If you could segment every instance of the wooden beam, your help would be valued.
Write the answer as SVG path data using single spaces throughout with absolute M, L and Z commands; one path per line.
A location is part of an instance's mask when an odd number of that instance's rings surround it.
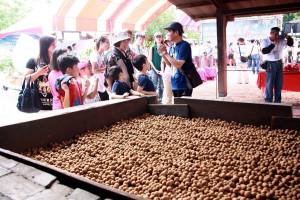
M 226 97 L 227 95 L 227 59 L 226 40 L 226 33 L 227 19 L 225 15 L 224 16 L 224 12 L 221 8 L 217 8 L 216 12 L 217 22 L 216 20 L 217 32 L 217 38 L 218 58 L 218 80 L 217 78 L 218 84 L 218 93 L 219 97 Z
M 211 5 L 211 2 L 208 0 L 204 0 L 202 1 L 201 1 L 193 3 L 180 4 L 176 5 L 176 8 L 179 9 L 190 8 L 194 7 L 203 6 Z
M 173 0 L 168 0 L 172 3 L 179 9 L 189 8 L 201 6 L 218 5 L 226 5 L 228 3 L 239 2 L 246 1 L 248 0 L 202 0 L 197 2 L 189 3 L 177 4 L 176 6 L 176 4 L 171 1 Z
M 226 10 L 225 6 L 221 0 L 208 0 L 217 8 L 222 8 L 220 9 Z

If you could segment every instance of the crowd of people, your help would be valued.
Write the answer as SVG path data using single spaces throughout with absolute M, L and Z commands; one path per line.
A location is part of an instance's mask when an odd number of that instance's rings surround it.
M 193 88 L 189 88 L 183 71 L 196 66 L 198 72 L 203 80 L 203 74 L 212 74 L 212 69 L 216 70 L 217 61 L 217 47 L 213 48 L 209 40 L 205 45 L 187 42 L 183 38 L 183 26 L 177 22 L 173 22 L 165 28 L 168 32 L 165 38 L 161 32 L 154 33 L 154 44 L 147 53 L 143 47 L 145 40 L 145 33 L 135 33 L 135 41 L 132 45 L 133 33 L 129 30 L 124 30 L 114 35 L 112 42 L 107 36 L 102 36 L 96 39 L 94 51 L 90 53 L 88 60 L 81 60 L 75 43 L 67 48 L 56 48 L 56 38 L 52 36 L 41 36 L 39 54 L 36 58 L 31 58 L 26 64 L 26 77 L 31 76 L 31 81 L 38 84 L 40 99 L 43 106 L 41 110 L 52 110 L 120 98 L 126 98 L 130 95 L 142 96 L 147 95 L 155 95 L 159 103 L 172 104 L 172 97 L 192 96 Z M 278 40 L 279 29 L 275 27 L 271 31 L 269 39 L 261 41 L 261 46 L 258 41 L 252 40 L 247 44 L 243 38 L 239 38 L 236 45 L 230 44 L 228 50 L 228 65 L 236 65 L 238 72 L 238 84 L 248 83 L 247 67 L 251 67 L 254 74 L 259 72 L 261 59 L 267 61 L 266 90 L 266 102 L 273 102 L 273 87 L 275 87 L 275 102 L 281 102 L 282 74 L 282 67 L 283 51 L 293 45 L 291 37 L 284 35 L 287 40 Z M 244 61 L 245 56 L 249 61 Z M 290 61 L 295 60 L 291 56 Z M 210 76 L 216 76 L 216 73 Z
M 291 37 L 286 34 L 280 35 L 280 29 L 277 27 L 273 27 L 270 32 L 270 36 L 260 41 L 250 40 L 247 44 L 244 38 L 239 38 L 236 45 L 230 43 L 228 50 L 228 62 L 230 66 L 235 65 L 238 71 L 238 83 L 242 84 L 244 79 L 245 84 L 249 84 L 248 72 L 247 68 L 251 68 L 253 73 L 254 74 L 258 74 L 260 70 L 261 63 L 265 62 L 266 70 L 266 79 L 265 102 L 270 102 L 281 103 L 281 92 L 283 84 L 283 64 L 292 63 L 298 62 L 300 53 L 298 50 L 300 46 L 300 42 L 296 42 L 294 38 Z
M 193 66 L 192 52 L 190 44 L 183 40 L 183 27 L 179 22 L 174 22 L 164 29 L 169 32 L 165 38 L 161 32 L 154 33 L 154 39 L 155 43 L 150 49 L 148 54 L 143 47 L 145 40 L 145 34 L 141 33 L 135 33 L 135 43 L 131 43 L 133 35 L 130 30 L 124 30 L 114 35 L 111 41 L 107 36 L 102 36 L 96 39 L 94 50 L 90 54 L 88 60 L 82 60 L 77 50 L 77 46 L 75 43 L 65 49 L 56 47 L 56 38 L 53 36 L 41 36 L 39 43 L 39 55 L 35 58 L 31 58 L 26 64 L 26 69 L 25 78 L 31 77 L 31 81 L 38 84 L 40 99 L 43 106 L 41 110 L 54 110 L 102 101 L 107 101 L 111 99 L 126 98 L 130 95 L 144 96 L 145 95 L 152 95 L 156 96 L 157 101 L 166 104 L 172 104 L 172 97 L 191 96 L 193 89 L 188 87 L 182 70 Z

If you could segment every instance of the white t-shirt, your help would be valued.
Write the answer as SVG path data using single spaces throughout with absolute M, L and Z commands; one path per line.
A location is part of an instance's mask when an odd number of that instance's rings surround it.
M 249 49 L 249 56 L 251 53 L 251 55 L 255 55 L 260 53 L 260 47 L 256 44 L 254 44 L 250 43 L 249 47 L 248 51 Z M 252 50 L 252 53 L 251 52 Z
M 84 104 L 95 103 L 93 102 L 97 102 L 101 99 L 100 98 L 98 93 L 98 91 L 93 99 L 91 99 L 87 97 L 85 98 L 84 103 Z M 91 93 L 93 88 L 94 88 L 95 82 L 95 78 L 93 75 L 91 78 L 90 76 L 89 82 L 90 80 L 90 85 L 88 89 L 87 94 L 88 96 Z M 86 92 L 85 91 L 86 80 L 82 78 L 81 77 L 82 85 L 82 93 Z
M 237 64 L 243 64 L 245 63 L 241 62 L 241 56 L 247 57 L 248 55 L 247 46 L 245 45 L 235 45 L 233 48 L 234 52 L 234 56 Z
M 138 47 L 138 45 L 137 44 L 134 44 L 130 45 L 131 50 L 136 54 L 139 55 L 143 55 L 144 54 L 143 49 L 142 47 Z
M 90 55 L 89 59 L 91 63 L 92 63 L 96 62 L 97 64 L 97 69 L 99 69 L 105 67 L 105 64 L 103 60 L 98 51 L 93 51 Z M 98 87 L 98 91 L 102 93 L 105 92 L 106 88 L 105 89 L 104 83 L 105 79 L 104 72 L 103 73 L 95 74 L 94 75 L 94 76 L 98 76 L 99 80 Z
M 270 53 L 266 54 L 262 54 L 263 56 L 263 60 L 266 61 L 275 61 L 279 60 L 283 58 L 283 50 L 286 44 L 287 44 L 287 40 L 282 40 L 281 42 L 275 45 L 275 46 Z M 266 38 L 268 39 L 264 39 L 261 44 L 261 49 L 262 49 L 269 46 L 270 45 L 274 43 L 269 39 L 271 38 Z

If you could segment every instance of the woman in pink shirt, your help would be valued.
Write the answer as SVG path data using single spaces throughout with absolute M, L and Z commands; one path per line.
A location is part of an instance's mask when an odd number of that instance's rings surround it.
M 54 85 L 57 78 L 63 75 L 58 66 L 57 58 L 61 55 L 67 53 L 67 49 L 58 48 L 53 51 L 53 52 L 50 63 L 51 71 L 48 77 L 48 78 L 50 85 L 50 89 L 53 96 L 53 103 L 52 108 L 53 110 L 62 109 L 60 100 L 59 100 L 57 91 L 56 90 Z

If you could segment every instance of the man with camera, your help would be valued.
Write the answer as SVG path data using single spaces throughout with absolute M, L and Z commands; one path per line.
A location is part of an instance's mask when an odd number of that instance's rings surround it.
M 291 37 L 284 33 L 283 36 L 279 36 L 280 28 L 276 27 L 271 28 L 271 29 L 269 38 L 264 39 L 261 44 L 261 48 L 263 56 L 263 60 L 266 61 L 267 68 L 266 69 L 266 88 L 265 92 L 266 96 L 265 98 L 265 102 L 273 102 L 273 87 L 275 91 L 275 98 L 274 103 L 281 103 L 281 92 L 283 84 L 283 66 L 282 62 L 283 50 L 285 45 L 291 46 L 293 45 L 293 41 Z

